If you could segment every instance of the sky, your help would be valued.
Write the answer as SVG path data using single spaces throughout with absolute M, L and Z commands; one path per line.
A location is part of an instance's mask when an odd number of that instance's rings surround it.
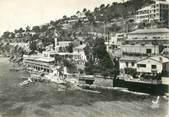
M 55 20 L 61 18 L 62 18 L 63 15 L 65 15 L 69 16 L 74 14 L 78 11 L 82 11 L 84 7 L 85 8 L 92 10 L 97 6 L 97 7 L 104 3 L 105 4 L 111 4 L 114 2 L 120 2 L 123 0 L 0 0 L 0 34 L 1 36 L 4 31 L 13 31 L 14 29 L 18 29 L 21 27 L 25 28 L 27 25 L 31 26 L 31 27 L 35 25 L 39 25 L 50 22 L 51 20 Z

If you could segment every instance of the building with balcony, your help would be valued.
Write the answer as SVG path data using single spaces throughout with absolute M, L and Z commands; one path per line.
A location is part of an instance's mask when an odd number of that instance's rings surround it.
M 87 46 L 84 44 L 82 45 L 80 45 L 76 47 L 73 49 L 73 53 L 78 54 L 80 55 L 80 59 L 85 62 L 87 61 L 86 54 L 85 56 L 84 48 Z
M 151 41 L 169 41 L 169 29 L 165 28 L 153 28 L 149 29 L 138 29 L 132 32 L 128 33 L 127 37 L 127 41 L 148 41 L 146 42 Z
M 122 52 L 122 56 L 120 59 L 120 69 L 131 68 L 135 69 L 137 68 L 136 64 L 137 62 L 149 57 L 153 56 L 164 55 L 168 52 L 169 36 L 169 29 L 165 28 L 158 28 L 160 29 L 154 28 L 156 29 L 139 29 L 135 31 L 128 33 L 126 41 L 120 46 L 120 48 Z
M 56 52 L 63 51 L 65 50 L 66 52 L 66 47 L 70 46 L 72 43 L 72 41 L 68 40 L 70 41 L 59 41 L 57 40 L 59 39 L 55 38 L 55 50 Z
M 121 49 L 124 55 L 131 55 L 144 56 L 148 56 L 153 55 L 160 54 L 159 47 L 159 45 L 145 44 L 128 44 L 124 45 L 121 45 Z
M 120 58 L 119 62 L 120 70 L 125 70 L 123 69 L 128 68 L 137 69 L 137 62 L 141 60 L 146 58 L 147 57 L 139 56 L 124 56 Z
M 135 17 L 137 23 L 138 23 L 145 20 L 149 21 L 153 20 L 165 22 L 168 22 L 169 14 L 169 3 L 167 1 L 157 0 L 155 2 L 155 3 L 150 5 L 138 10 Z
M 82 69 L 82 71 L 85 67 L 85 63 L 87 62 L 87 58 L 85 54 L 85 50 L 84 50 L 86 46 L 85 44 L 81 45 L 80 45 L 74 48 L 73 49 L 73 53 L 78 56 L 74 56 L 74 60 L 76 64 L 77 68 L 78 69 Z
M 108 52 L 112 52 L 114 55 L 115 56 L 119 56 L 121 53 L 119 50 L 120 47 L 123 42 L 127 40 L 126 39 L 127 34 L 125 33 L 117 33 L 113 34 L 113 33 L 109 35 L 111 36 L 108 36 L 107 40 L 105 40 L 106 49 Z
M 47 72 L 52 72 L 52 67 L 54 63 L 54 61 L 55 59 L 51 57 L 47 56 L 43 56 L 40 54 L 38 55 L 24 55 L 23 57 L 23 61 L 24 65 L 30 68 L 37 69 L 35 70 Z
M 30 50 L 29 47 L 29 43 L 9 43 L 9 45 L 11 45 L 13 47 L 20 47 L 26 51 L 27 52 L 31 51 Z

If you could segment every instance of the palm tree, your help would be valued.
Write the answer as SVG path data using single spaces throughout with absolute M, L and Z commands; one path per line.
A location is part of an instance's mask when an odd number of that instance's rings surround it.
M 77 15 L 81 13 L 80 11 L 77 11 L 76 14 Z
M 94 20 L 95 22 L 94 18 L 95 20 L 94 16 L 90 11 L 89 9 L 85 14 L 91 24 L 93 24 L 95 23 Z
M 110 4 L 108 4 L 107 3 L 106 8 L 110 7 Z
M 87 9 L 85 7 L 83 10 L 83 13 L 86 13 L 87 11 Z
M 11 32 L 10 37 L 11 39 L 15 38 L 15 33 Z
M 7 31 L 3 33 L 2 37 L 7 38 L 9 38 L 11 34 L 11 32 Z
M 18 31 L 20 32 L 18 33 L 22 33 L 26 30 L 23 30 L 23 28 L 20 28 Z
M 55 23 L 55 22 L 51 20 L 49 24 L 52 25 L 56 24 Z
M 65 14 L 63 17 L 64 21 L 65 20 L 68 18 Z
M 48 30 L 48 25 L 42 25 L 40 29 L 42 31 L 40 32 L 44 32 Z
M 94 9 L 94 13 L 98 13 L 99 9 L 100 8 L 95 7 Z
M 26 31 L 22 29 L 24 28 L 20 28 L 18 31 L 19 35 L 19 37 L 22 37 L 23 36 L 23 32 L 24 32 Z
M 101 3 L 100 10 L 102 10 L 106 7 L 104 6 L 106 5 L 102 4 Z
M 26 28 L 26 32 L 30 32 L 31 28 L 30 30 L 30 26 L 27 26 Z
M 38 33 L 36 32 L 40 32 L 40 27 L 38 26 L 33 26 L 32 29 L 32 31 Z
M 18 32 L 17 28 L 16 30 L 15 28 L 14 33 L 17 34 Z

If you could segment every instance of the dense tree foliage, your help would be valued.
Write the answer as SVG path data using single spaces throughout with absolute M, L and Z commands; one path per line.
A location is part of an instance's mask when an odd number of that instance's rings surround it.
M 87 45 L 85 49 L 85 53 L 88 61 L 85 65 L 85 70 L 87 74 L 100 74 L 104 76 L 112 76 L 116 77 L 119 72 L 119 65 L 118 60 L 114 59 L 112 61 L 106 50 L 106 47 L 104 43 L 104 39 L 100 38 L 95 39 L 90 35 L 88 35 L 88 32 L 96 32 L 100 33 L 107 32 L 107 34 L 114 32 L 118 32 L 122 31 L 125 26 L 123 24 L 127 25 L 128 31 L 132 31 L 132 28 L 135 27 L 134 21 L 129 20 L 136 12 L 136 11 L 144 6 L 154 3 L 154 0 L 129 0 L 123 3 L 113 2 L 115 3 L 105 5 L 105 4 L 100 5 L 99 7 L 95 7 L 93 12 L 85 8 L 81 11 L 77 11 L 76 14 L 69 17 L 65 15 L 60 19 L 54 21 L 50 21 L 49 23 L 39 26 L 32 26 L 34 27 L 27 26 L 24 30 L 24 28 L 15 29 L 12 33 L 8 31 L 4 32 L 0 40 L 4 39 L 7 43 L 4 45 L 0 43 L 0 48 L 1 52 L 10 51 L 10 47 L 9 42 L 25 42 L 29 43 L 30 50 L 35 50 L 41 52 L 44 50 L 44 47 L 49 45 L 54 44 L 54 39 L 57 33 L 58 41 L 67 41 L 77 39 L 78 36 L 83 37 L 84 34 L 85 41 Z M 168 22 L 158 22 L 156 21 L 152 22 L 142 21 L 138 26 L 138 28 L 141 28 L 153 26 L 155 23 L 159 27 L 166 27 Z M 73 62 L 71 65 L 68 60 L 64 60 L 65 67 L 74 68 Z M 23 53 L 22 49 L 16 47 L 13 51 L 15 53 Z M 66 51 L 73 52 L 73 45 L 71 45 L 66 48 Z M 56 63 L 64 61 L 60 58 L 55 57 Z M 63 29 L 64 25 L 68 25 L 70 27 L 67 29 Z M 82 18 L 77 17 L 82 14 L 86 16 Z M 128 72 L 133 74 L 133 70 L 128 70 Z M 168 17 L 165 18 L 168 19 Z
M 87 74 L 93 74 L 95 73 L 100 74 L 104 76 L 117 76 L 118 72 L 118 66 L 116 62 L 112 61 L 109 55 L 106 50 L 106 47 L 104 43 L 104 39 L 100 38 L 97 38 L 93 40 L 91 42 L 91 39 L 88 43 L 87 47 L 85 48 L 85 52 L 87 56 L 88 62 L 86 64 L 85 70 Z
M 136 10 L 137 10 L 143 7 L 144 6 L 151 4 L 155 1 L 152 0 L 130 0 L 124 3 L 119 3 L 115 2 L 111 4 L 113 5 L 108 4 L 106 7 L 103 3 L 100 7 L 97 8 L 97 6 L 94 10 L 94 13 L 96 17 L 97 20 L 109 22 L 111 19 L 116 18 L 122 17 L 123 18 L 127 18 L 127 17 L 135 14 Z
M 8 39 L 13 42 L 24 42 L 33 41 L 37 39 L 42 41 L 45 46 L 50 44 L 53 43 L 54 35 L 57 32 L 60 36 L 59 35 L 60 40 L 64 40 L 71 39 L 71 34 L 72 36 L 74 32 L 77 32 L 81 30 L 84 34 L 88 31 L 97 31 L 97 29 L 103 30 L 102 29 L 102 25 L 95 23 L 98 21 L 103 23 L 108 24 L 114 20 L 115 19 L 119 20 L 118 19 L 120 18 L 125 19 L 135 14 L 136 10 L 137 10 L 142 7 L 150 4 L 154 2 L 151 0 L 130 0 L 128 1 L 123 3 L 119 3 L 115 2 L 111 4 L 106 4 L 108 5 L 103 4 L 98 7 L 95 7 L 93 12 L 85 8 L 81 11 L 83 12 L 77 11 L 77 12 L 76 15 L 72 15 L 71 17 L 67 17 L 65 14 L 62 18 L 55 21 L 50 21 L 49 23 L 39 26 L 33 26 L 32 29 L 29 25 L 24 29 L 22 28 L 16 29 L 12 32 L 7 31 L 3 33 L 2 37 L 6 39 Z M 77 19 L 77 22 L 71 24 L 72 28 L 65 30 L 62 29 L 62 24 L 63 24 L 69 20 L 73 20 L 77 18 L 77 14 L 81 14 L 82 13 L 86 15 L 87 23 L 89 25 L 86 25 L 86 21 L 82 19 Z M 120 26 L 115 23 L 111 25 L 113 26 L 106 28 L 109 30 L 106 32 L 112 32 L 110 31 L 117 32 L 123 29 Z M 138 26 L 142 27 L 148 24 L 143 23 Z M 159 24 L 161 24 L 160 21 Z M 163 25 L 158 25 L 161 26 Z

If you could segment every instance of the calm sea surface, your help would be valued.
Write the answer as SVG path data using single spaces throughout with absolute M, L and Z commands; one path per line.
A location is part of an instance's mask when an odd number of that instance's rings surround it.
M 101 93 L 86 92 L 78 90 L 60 90 L 56 84 L 48 83 L 34 83 L 26 87 L 19 87 L 19 83 L 23 81 L 21 78 L 26 74 L 22 71 L 18 72 L 13 72 L 9 71 L 10 65 L 11 65 L 6 58 L 0 58 L 0 117 L 168 117 L 167 114 L 168 106 L 168 102 L 161 97 L 159 103 L 159 108 L 152 108 L 152 101 L 154 98 L 153 96 L 139 95 L 117 91 L 118 90 L 101 90 Z

